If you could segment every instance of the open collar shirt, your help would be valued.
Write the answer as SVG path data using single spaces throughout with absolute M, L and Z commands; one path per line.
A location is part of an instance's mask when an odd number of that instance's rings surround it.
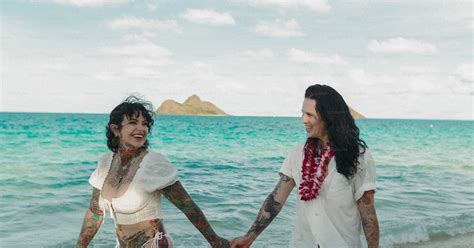
M 305 201 L 298 199 L 296 206 L 296 219 L 290 243 L 290 247 L 304 248 L 317 247 L 323 248 L 338 247 L 361 247 L 362 245 L 360 237 L 362 228 L 360 215 L 357 206 L 357 200 L 361 198 L 365 191 L 375 190 L 375 163 L 370 153 L 367 148 L 365 153 L 360 155 L 357 172 L 351 180 L 347 180 L 344 175 L 337 172 L 335 158 L 333 157 L 328 165 L 328 173 L 324 181 L 317 198 L 310 201 Z M 279 172 L 294 179 L 297 188 L 300 185 L 302 177 L 301 169 L 304 156 L 304 143 L 296 146 L 287 156 Z

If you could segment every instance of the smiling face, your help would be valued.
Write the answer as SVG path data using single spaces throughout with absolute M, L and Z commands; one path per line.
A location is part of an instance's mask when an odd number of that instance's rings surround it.
M 320 115 L 316 110 L 316 101 L 312 99 L 305 98 L 303 104 L 302 111 L 302 115 L 301 122 L 304 124 L 308 139 L 309 138 L 317 138 L 327 142 L 326 126 Z
M 149 130 L 147 121 L 141 114 L 137 115 L 134 115 L 129 119 L 125 114 L 121 123 L 121 128 L 114 124 L 111 124 L 110 126 L 114 133 L 114 134 L 119 136 L 120 141 L 120 145 L 127 148 L 132 148 L 137 149 L 141 147 L 145 144 Z

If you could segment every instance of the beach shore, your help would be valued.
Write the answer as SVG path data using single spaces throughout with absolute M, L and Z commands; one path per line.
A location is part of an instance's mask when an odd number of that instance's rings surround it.
M 453 248 L 469 248 L 474 247 L 474 232 L 463 234 L 462 235 L 450 236 L 441 237 L 425 241 L 392 246 L 390 247 L 397 248 Z

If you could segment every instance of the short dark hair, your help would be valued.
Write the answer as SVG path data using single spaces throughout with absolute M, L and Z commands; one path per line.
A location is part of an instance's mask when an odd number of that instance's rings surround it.
M 364 153 L 367 146 L 365 142 L 359 137 L 359 130 L 355 123 L 354 119 L 351 114 L 348 106 L 341 95 L 336 90 L 329 86 L 325 85 L 315 84 L 307 88 L 305 94 L 305 98 L 316 100 L 316 110 L 319 114 L 326 125 L 326 130 L 333 149 L 336 162 L 337 171 L 342 174 L 348 179 L 352 177 L 357 173 L 358 161 L 359 155 Z
M 115 107 L 112 111 L 109 116 L 109 121 L 106 127 L 107 146 L 112 152 L 117 152 L 119 145 L 119 141 L 112 131 L 110 127 L 111 124 L 114 124 L 118 126 L 119 130 L 123 127 L 121 124 L 125 116 L 129 119 L 141 115 L 145 118 L 147 122 L 148 132 L 151 133 L 151 129 L 154 123 L 154 115 L 153 106 L 150 102 L 143 100 L 136 96 L 132 96 L 134 95 L 128 97 L 121 103 Z M 148 148 L 149 144 L 148 139 L 144 143 L 144 148 Z

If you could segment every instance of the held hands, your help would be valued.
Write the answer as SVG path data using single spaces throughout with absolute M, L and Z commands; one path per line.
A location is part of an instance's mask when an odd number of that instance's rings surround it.
M 220 237 L 219 237 L 215 240 L 216 241 L 211 243 L 212 248 L 230 248 L 231 243 L 227 239 Z
M 245 236 L 242 236 L 235 238 L 231 241 L 231 248 L 249 248 L 252 244 L 255 239 L 254 239 L 248 235 L 243 235 Z

